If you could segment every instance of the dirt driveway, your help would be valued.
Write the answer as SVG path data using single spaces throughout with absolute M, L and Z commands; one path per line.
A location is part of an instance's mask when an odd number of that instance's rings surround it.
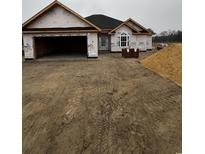
M 181 151 L 181 88 L 171 81 L 165 79 L 145 68 L 134 59 L 122 59 L 119 54 L 108 54 L 103 56 L 98 60 L 65 61 L 55 62 L 45 62 L 23 63 L 23 153 L 28 154 L 76 154 L 80 153 L 93 154 L 124 154 L 128 153 L 141 154 L 174 154 Z

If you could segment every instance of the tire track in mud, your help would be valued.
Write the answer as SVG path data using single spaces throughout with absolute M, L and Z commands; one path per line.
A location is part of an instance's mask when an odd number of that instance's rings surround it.
M 149 149 L 144 149 L 143 146 L 141 146 L 143 151 L 146 153 L 146 151 L 152 153 L 159 153 L 159 151 L 157 149 L 160 144 L 160 142 L 165 141 L 163 138 L 161 138 L 159 134 L 158 135 L 155 128 L 154 130 L 156 123 L 154 122 L 158 121 L 161 121 L 162 123 L 162 117 L 166 112 L 167 111 L 158 112 L 158 110 L 156 111 L 150 111 L 148 107 L 148 106 L 152 108 L 153 108 L 151 104 L 155 105 L 157 104 L 159 108 L 160 106 L 163 108 L 167 106 L 169 108 L 177 104 L 172 104 L 175 103 L 179 103 L 181 102 L 172 101 L 174 100 L 170 97 L 165 95 L 161 100 L 156 98 L 159 96 L 155 95 L 157 94 L 155 91 L 155 94 L 150 96 L 150 94 L 145 100 L 142 96 L 142 98 L 138 98 L 136 97 L 137 93 L 136 91 L 132 90 L 129 93 L 128 91 L 128 95 L 123 98 L 125 100 L 119 100 L 121 101 L 125 101 L 130 99 L 128 98 L 135 98 L 135 100 L 131 102 L 136 103 L 138 102 L 137 107 L 140 112 L 140 115 L 144 115 L 145 118 L 146 116 L 146 121 L 148 122 L 143 123 L 143 119 L 140 123 L 142 122 L 143 127 L 147 129 L 144 129 L 144 131 L 145 138 L 143 138 L 143 140 L 144 142 L 149 140 L 152 139 L 152 142 L 150 143 L 157 143 L 152 145 L 154 146 L 150 146 L 149 141 L 145 147 L 152 147 Z M 134 107 L 136 105 L 128 103 L 126 107 L 128 111 L 129 110 L 128 107 L 130 106 Z M 169 119 L 169 117 L 165 117 L 164 119 Z M 173 137 L 173 141 L 174 140 L 176 141 L 176 137 L 175 139 Z M 135 115 L 136 118 L 139 115 Z M 169 93 L 168 89 L 167 92 Z M 160 103 L 163 102 L 165 103 Z
M 145 106 L 138 106 L 138 108 L 140 107 L 141 113 L 142 111 L 144 112 L 144 116 L 147 117 L 149 122 L 146 124 L 142 124 L 144 125 L 146 129 L 144 131 L 146 137 L 143 139 L 148 139 L 152 138 L 153 139 L 152 143 L 157 143 L 152 145 L 154 146 L 150 149 L 145 150 L 143 146 L 140 146 L 145 153 L 146 153 L 146 150 L 149 154 L 149 152 L 154 153 L 159 153 L 158 149 L 157 151 L 158 146 L 158 142 L 161 140 L 164 140 L 159 136 L 160 135 L 156 136 L 157 134 L 155 130 L 151 127 L 155 126 L 155 125 L 154 121 L 158 120 L 159 122 L 161 119 L 161 117 L 165 111 L 165 110 L 161 112 L 154 112 L 155 116 L 154 118 L 150 113 L 150 110 L 147 110 L 147 107 Z M 175 90 L 173 88 L 169 88 L 172 90 L 166 89 L 165 93 L 164 91 L 165 96 L 163 97 L 161 97 L 161 91 L 156 91 L 152 90 L 148 93 L 147 93 L 149 96 L 146 99 L 149 103 L 150 101 L 149 106 L 152 101 L 152 104 L 159 105 L 162 107 L 164 107 L 168 105 L 168 107 L 172 105 L 173 106 L 174 104 L 172 103 L 181 103 L 175 101 L 171 98 L 175 98 L 176 97 L 171 97 L 169 96 L 174 96 L 181 91 Z M 128 74 L 127 73 L 117 72 L 121 75 L 118 76 L 124 77 L 124 80 Z M 135 96 L 133 94 L 132 96 L 128 95 L 128 99 L 131 98 L 135 98 Z M 118 65 L 118 67 L 125 69 L 123 65 Z M 179 112 L 180 107 L 177 107 L 177 105 L 174 107 L 178 109 Z M 140 99 L 139 99 L 134 100 L 139 103 Z M 134 88 L 128 92 L 130 95 L 130 92 L 136 88 Z M 148 147 L 150 147 L 150 145 L 145 146 Z M 149 94 L 150 94 L 152 95 L 150 96 Z M 134 105 L 129 105 L 132 106 Z M 128 64 L 127 66 L 129 66 Z M 141 90 L 143 90 L 142 88 Z M 137 93 L 136 94 L 137 96 Z M 166 95 L 167 94 L 169 95 Z M 161 99 L 158 99 L 159 98 Z
M 38 102 L 45 105 L 42 110 L 33 110 L 31 114 L 26 113 L 23 119 L 26 125 L 22 126 L 24 130 L 23 134 L 27 137 L 23 139 L 24 144 L 23 147 L 25 153 L 94 153 L 126 153 L 149 154 L 169 154 L 180 150 L 180 133 L 179 126 L 181 122 L 180 116 L 181 108 L 181 89 L 171 82 L 160 77 L 138 64 L 136 60 L 119 58 L 119 56 L 111 56 L 109 55 L 102 60 L 104 61 L 92 62 L 81 62 L 61 64 L 56 64 L 56 71 L 61 74 L 55 76 L 60 78 L 55 82 L 61 81 L 55 91 L 48 91 L 48 94 L 44 93 L 45 97 L 39 93 L 36 93 Z M 47 83 L 45 73 L 38 82 L 31 85 L 35 88 L 43 82 Z M 35 99 L 30 90 L 25 95 L 31 98 L 27 100 L 32 104 Z M 55 67 L 55 62 L 49 65 L 49 73 L 53 73 L 51 67 Z M 22 107 L 27 113 L 33 105 L 29 108 Z M 33 140 L 27 144 L 29 137 Z M 43 68 L 46 69 L 46 62 Z M 42 133 L 43 129 L 47 132 Z M 26 84 L 31 81 L 25 81 Z M 38 136 L 33 139 L 32 136 Z
M 82 103 L 83 93 L 83 88 L 79 86 L 77 87 L 72 87 L 74 88 L 70 90 L 66 87 L 64 87 L 65 92 L 63 91 L 60 93 L 56 95 L 62 99 L 63 98 L 68 98 L 68 97 L 65 95 L 71 91 L 73 92 L 72 96 L 75 96 L 75 92 L 76 94 L 78 96 L 69 98 L 69 103 L 67 102 L 65 102 L 58 105 L 60 106 L 53 106 L 53 108 L 59 107 L 59 111 L 57 115 L 60 115 L 56 117 L 53 117 L 53 120 L 57 122 L 52 124 L 54 125 L 50 127 L 52 128 L 51 129 L 49 133 L 50 135 L 49 139 L 50 141 L 50 145 L 47 149 L 47 152 L 50 153 L 54 153 L 58 151 L 61 151 L 59 146 L 63 146 L 58 143 L 56 139 L 58 139 L 61 134 L 65 131 L 67 131 L 70 127 L 72 130 L 74 125 L 75 127 L 75 124 L 79 123 L 84 120 L 83 119 L 82 114 L 85 114 L 81 111 L 83 107 L 83 105 L 81 108 Z M 66 112 L 62 110 L 62 104 L 66 110 L 68 105 L 70 105 L 70 110 L 66 111 Z M 83 142 L 83 147 L 84 149 L 87 145 L 87 143 Z M 77 101 L 76 98 L 79 98 Z M 74 81 L 77 82 L 77 81 L 78 80 Z
M 127 125 L 125 129 L 125 127 L 123 128 L 120 123 L 122 123 L 123 122 L 118 123 L 120 124 L 118 127 L 119 130 L 117 130 L 118 135 L 117 139 L 118 138 L 122 137 L 122 139 L 126 140 L 125 143 L 128 142 L 129 144 L 129 139 L 131 136 L 136 144 L 136 147 L 128 147 L 127 149 L 125 148 L 126 151 L 135 152 L 136 148 L 137 149 L 137 153 L 142 153 L 150 151 L 152 151 L 152 153 L 157 153 L 156 146 L 157 148 L 157 138 L 154 131 L 150 126 L 151 124 L 149 120 L 147 123 L 147 118 L 145 122 L 141 119 L 137 119 L 137 121 L 130 121 Z M 131 103 L 125 105 L 119 106 L 124 110 L 122 115 L 124 115 L 119 119 L 123 120 L 123 117 L 128 117 L 133 116 L 138 117 L 138 115 L 130 109 L 129 106 L 135 106 L 135 104 L 129 104 Z M 140 113 L 144 115 L 145 116 L 147 116 L 146 110 L 139 104 L 137 106 L 137 110 L 140 110 Z M 127 100 L 129 100 L 130 96 L 128 95 L 121 100 L 120 101 L 124 102 Z M 152 147 L 150 144 L 150 139 L 152 138 L 153 143 L 156 143 Z M 140 101 L 138 100 L 133 100 L 132 102 L 134 103 Z M 151 147 L 149 150 L 148 147 Z
M 62 77 L 61 78 L 60 84 L 57 88 L 53 94 L 52 92 L 52 98 L 47 105 L 47 108 L 45 114 L 49 117 L 50 121 L 47 127 L 48 131 L 47 134 L 48 142 L 46 146 L 46 149 L 47 153 L 50 153 L 56 150 L 58 146 L 56 139 L 64 130 L 64 129 L 68 127 L 71 122 L 73 122 L 73 118 L 69 121 L 66 120 L 63 112 L 62 108 L 66 106 L 67 102 L 61 100 L 66 100 L 67 96 L 66 97 L 66 93 L 69 93 L 71 87 L 68 87 L 64 84 L 63 83 L 66 79 Z M 60 69 L 63 70 L 64 70 L 64 68 Z
M 102 84 L 97 86 L 101 86 L 96 89 L 96 99 L 92 101 L 94 102 L 84 101 L 87 115 L 86 117 L 90 120 L 92 121 L 92 126 L 90 126 L 90 128 L 93 132 L 93 129 L 95 129 L 93 141 L 88 145 L 95 149 L 95 152 L 100 153 L 104 153 L 109 151 L 111 144 L 111 136 L 109 135 L 110 131 L 111 122 L 110 121 L 110 117 L 114 108 L 114 104 L 116 104 L 113 100 L 112 96 L 115 92 L 114 88 L 111 88 L 110 86 L 109 91 L 111 92 L 105 92 L 102 93 L 100 89 L 101 89 Z M 83 98 L 88 98 L 89 94 L 89 93 L 84 92 Z M 97 114 L 92 114 L 93 110 L 94 107 L 97 111 L 96 113 L 95 111 L 93 112 Z M 81 85 L 84 85 L 83 81 L 82 83 L 81 81 Z M 86 87 L 84 87 L 85 92 L 86 90 Z M 85 126 L 86 124 L 88 122 L 85 122 Z M 91 109 L 90 105 L 91 106 L 93 107 Z M 92 105 L 92 103 L 94 103 L 93 106 Z M 111 89 L 113 90 L 111 91 L 110 91 Z
M 111 127 L 111 115 L 114 109 L 114 102 L 112 100 L 112 96 L 109 95 L 111 94 L 107 94 L 99 98 L 99 103 L 100 105 L 98 111 L 99 109 L 99 114 L 97 118 L 96 116 L 96 123 L 98 127 L 97 132 L 98 136 L 97 137 L 97 144 L 96 146 L 99 151 L 98 152 L 100 153 L 109 152 L 109 145 L 111 144 L 111 140 L 112 140 L 109 134 Z
M 130 67 L 130 65 L 120 63 L 117 61 L 115 61 L 116 65 L 118 66 L 117 69 L 117 73 L 120 75 L 118 75 L 120 78 L 120 80 L 124 80 L 128 78 L 129 80 L 130 71 L 129 73 L 127 72 L 120 72 L 123 70 L 128 70 L 128 71 L 130 70 L 126 67 Z M 136 143 L 139 144 L 137 145 L 143 149 L 139 151 L 142 151 L 143 152 L 145 148 L 140 142 Z M 150 132 L 152 131 L 151 135 L 150 134 L 148 138 L 153 135 L 154 134 L 152 129 L 146 132 Z M 130 131 L 126 131 L 126 134 L 129 134 Z M 125 95 L 125 94 L 125 93 L 121 95 L 123 95 L 122 97 L 126 96 Z M 101 128 L 101 130 L 105 131 L 105 129 Z M 126 92 L 129 93 L 130 93 L 130 91 Z M 119 134 L 120 135 L 122 133 L 119 133 Z M 117 131 L 120 132 L 121 132 L 122 131 Z M 99 134 L 101 134 L 100 131 Z M 105 103 L 107 102 L 102 102 Z M 100 138 L 102 138 L 101 136 Z M 139 148 L 137 149 L 139 150 Z

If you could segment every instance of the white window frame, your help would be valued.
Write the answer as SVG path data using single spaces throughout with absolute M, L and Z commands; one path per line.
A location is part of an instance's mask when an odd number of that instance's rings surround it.
M 129 33 L 123 32 L 120 34 L 119 40 L 120 38 L 119 42 L 121 43 L 119 44 L 121 48 L 124 47 L 129 47 L 130 37 L 128 34 Z M 122 37 L 125 37 L 127 39 L 124 41 L 122 41 Z M 125 46 L 122 46 L 122 43 L 125 43 Z

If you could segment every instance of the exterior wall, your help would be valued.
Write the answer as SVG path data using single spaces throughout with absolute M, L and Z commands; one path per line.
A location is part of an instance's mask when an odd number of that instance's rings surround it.
M 148 50 L 152 50 L 152 36 L 147 36 L 147 48 Z
M 88 35 L 88 57 L 98 57 L 98 37 L 97 33 L 88 33 L 87 37 Z
M 34 37 L 52 37 L 69 36 L 87 36 L 87 41 L 88 51 L 87 56 L 90 57 L 98 57 L 98 46 L 97 33 L 53 33 L 51 34 L 23 34 L 24 53 L 25 59 L 35 59 L 35 54 L 34 41 Z
M 121 52 L 122 50 L 122 49 L 119 45 L 119 37 L 121 33 L 126 32 L 127 32 L 130 37 L 130 39 L 129 48 L 133 48 L 137 49 L 138 48 L 142 51 L 146 51 L 148 49 L 152 49 L 152 36 L 144 35 L 132 35 L 132 30 L 126 26 L 123 26 L 117 30 L 115 34 L 111 36 L 111 52 Z
M 147 49 L 147 35 L 137 35 L 135 36 L 137 44 L 137 49 L 138 47 L 140 51 L 146 51 Z
M 30 34 L 25 34 L 27 35 L 23 35 L 23 41 L 24 47 L 23 45 L 24 53 L 24 57 L 27 59 L 34 59 L 35 55 L 34 54 L 33 39 L 33 36 Z
M 41 16 L 39 17 L 35 20 L 29 25 L 28 24 L 27 28 L 54 28 L 77 27 L 89 27 L 91 26 L 84 21 L 78 17 L 67 11 L 63 8 L 62 7 L 57 5 L 58 6 L 56 6 L 47 12 L 46 12 Z

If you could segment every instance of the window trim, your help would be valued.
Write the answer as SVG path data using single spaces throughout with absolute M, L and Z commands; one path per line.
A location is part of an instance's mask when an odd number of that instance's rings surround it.
M 118 41 L 120 42 L 119 46 L 122 48 L 129 47 L 130 39 L 130 37 L 127 32 L 122 32 L 119 37 L 120 40 Z M 122 41 L 122 37 L 125 37 L 127 39 L 124 41 Z M 122 46 L 122 43 L 125 43 L 125 46 Z

